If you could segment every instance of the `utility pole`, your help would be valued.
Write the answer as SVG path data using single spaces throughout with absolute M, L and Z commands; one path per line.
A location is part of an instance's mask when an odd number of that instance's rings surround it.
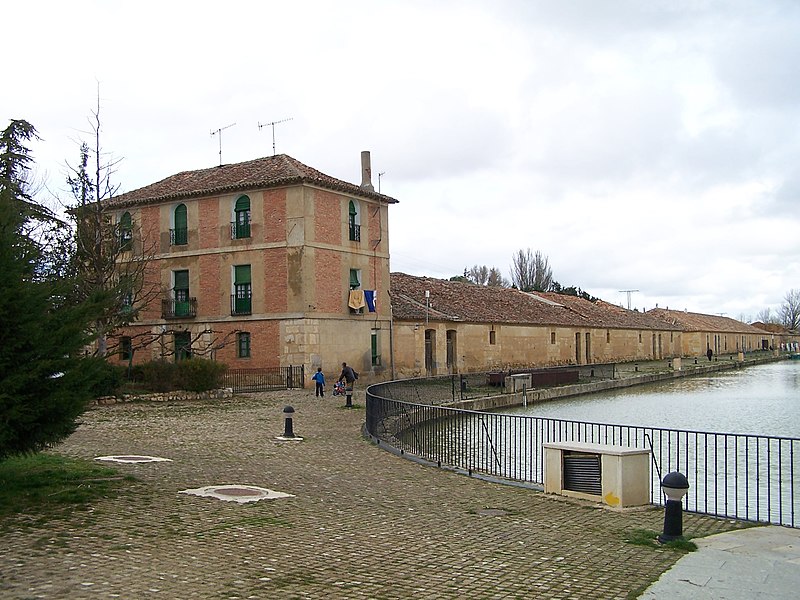
M 273 157 L 276 153 L 275 130 L 275 125 L 293 120 L 293 118 L 288 118 L 280 120 L 262 124 L 259 121 L 258 127 L 260 131 L 263 127 L 270 126 L 272 127 L 272 137 L 273 153 Z
M 629 290 L 619 290 L 619 292 L 625 292 L 627 295 L 627 306 L 628 310 L 631 310 L 631 294 L 634 292 L 639 292 L 639 290 L 637 289 L 631 289 Z
M 222 166 L 222 131 L 237 124 L 234 123 L 227 126 L 219 128 L 216 130 L 212 130 L 210 134 L 211 136 L 218 135 L 219 139 L 219 152 L 220 166 Z

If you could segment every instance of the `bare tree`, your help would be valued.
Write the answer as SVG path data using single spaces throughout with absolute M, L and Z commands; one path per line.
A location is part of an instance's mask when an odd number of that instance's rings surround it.
M 475 265 L 467 270 L 465 268 L 465 276 L 473 283 L 480 285 L 486 285 L 489 277 L 489 269 L 484 265 Z
M 800 329 L 800 289 L 792 289 L 785 294 L 784 301 L 779 310 L 779 316 L 781 324 L 789 330 L 796 330 Z
M 509 283 L 503 276 L 499 269 L 492 267 L 489 271 L 487 282 L 486 286 L 495 287 L 510 287 Z
M 550 291 L 553 284 L 553 278 L 552 271 L 549 265 L 549 258 L 537 250 L 534 254 L 529 247 L 526 251 L 521 249 L 512 257 L 511 278 L 513 285 L 522 291 Z
M 776 323 L 778 319 L 776 315 L 772 311 L 769 306 L 761 311 L 756 315 L 756 321 L 766 324 Z
M 123 213 L 128 218 L 116 219 L 109 213 L 109 205 L 121 186 L 112 182 L 115 168 L 121 160 L 107 159 L 101 148 L 100 102 L 98 93 L 98 104 L 90 119 L 93 147 L 81 142 L 79 163 L 75 166 L 67 165 L 70 172 L 67 179 L 73 199 L 67 211 L 72 221 L 70 250 L 66 267 L 77 276 L 78 286 L 76 292 L 79 299 L 89 298 L 102 291 L 108 299 L 101 314 L 95 320 L 92 333 L 96 341 L 95 354 L 105 356 L 108 351 L 107 338 L 113 331 L 134 321 L 141 310 L 161 294 L 159 275 L 148 268 L 156 248 L 156 240 L 150 240 L 130 213 Z M 90 159 L 94 170 L 90 175 Z

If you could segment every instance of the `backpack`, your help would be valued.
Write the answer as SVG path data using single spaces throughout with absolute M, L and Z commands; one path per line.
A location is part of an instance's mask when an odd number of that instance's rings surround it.
M 353 375 L 355 380 L 357 380 L 359 378 L 359 374 L 354 369 L 353 371 Z

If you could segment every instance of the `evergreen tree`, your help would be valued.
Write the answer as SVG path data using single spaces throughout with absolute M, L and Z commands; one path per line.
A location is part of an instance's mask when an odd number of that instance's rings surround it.
M 80 358 L 86 339 L 85 330 L 103 301 L 101 297 L 78 303 L 74 299 L 75 282 L 58 274 L 47 261 L 47 230 L 58 229 L 59 223 L 49 211 L 35 203 L 28 192 L 27 176 L 32 158 L 26 144 L 37 137 L 33 126 L 22 120 L 13 120 L 0 135 L 0 271 L 3 275 L 3 284 L 0 288 L 0 434 L 0 460 L 12 455 L 41 450 L 68 436 L 76 427 L 76 421 L 108 368 L 103 361 Z

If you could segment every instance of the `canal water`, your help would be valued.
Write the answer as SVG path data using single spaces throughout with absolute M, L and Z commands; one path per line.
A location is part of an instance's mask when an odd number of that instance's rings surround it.
M 502 413 L 590 422 L 687 430 L 800 438 L 800 360 L 787 360 L 730 371 L 719 372 L 708 376 L 699 376 L 570 398 L 532 403 Z

